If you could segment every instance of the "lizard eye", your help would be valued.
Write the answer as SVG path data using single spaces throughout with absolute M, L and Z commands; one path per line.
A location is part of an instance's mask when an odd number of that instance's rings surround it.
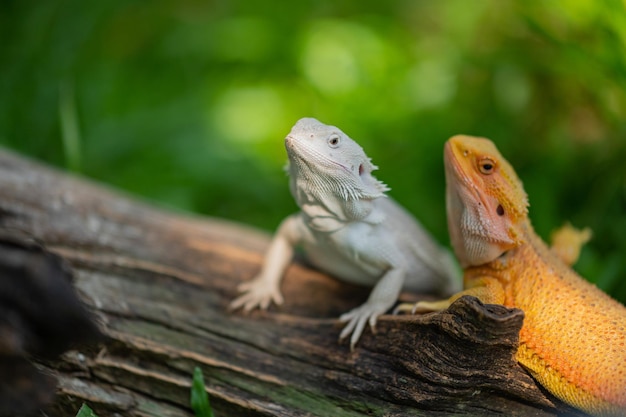
M 339 146 L 340 142 L 340 136 L 336 134 L 332 134 L 328 137 L 327 141 L 328 145 L 332 148 L 336 148 Z
M 486 175 L 489 175 L 493 173 L 495 168 L 495 162 L 492 160 L 488 158 L 483 158 L 485 159 L 480 160 L 478 164 L 478 169 L 479 167 L 480 172 Z

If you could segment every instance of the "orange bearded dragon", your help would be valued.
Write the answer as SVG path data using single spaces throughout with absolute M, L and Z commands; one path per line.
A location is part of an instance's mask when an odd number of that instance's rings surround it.
M 399 306 L 400 311 L 422 312 L 443 310 L 462 295 L 473 295 L 483 302 L 519 308 L 525 313 L 516 359 L 540 383 L 558 398 L 575 407 L 597 416 L 626 415 L 626 308 L 581 277 L 568 266 L 577 259 L 579 246 L 589 238 L 589 232 L 572 232 L 577 241 L 556 238 L 552 250 L 536 235 L 529 220 L 527 196 L 514 170 L 488 139 L 465 136 L 454 136 L 446 143 L 444 152 L 448 225 L 453 248 L 464 270 L 464 290 L 447 300 Z

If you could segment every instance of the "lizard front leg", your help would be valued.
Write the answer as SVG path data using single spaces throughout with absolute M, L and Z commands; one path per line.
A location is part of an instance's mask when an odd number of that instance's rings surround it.
M 592 231 L 588 227 L 581 230 L 577 229 L 567 222 L 562 226 L 551 233 L 551 251 L 569 266 L 574 265 L 578 260 L 582 247 L 592 238 Z
M 406 274 L 404 268 L 393 268 L 385 273 L 374 287 L 366 303 L 340 316 L 339 321 L 348 323 L 340 334 L 339 339 L 342 340 L 351 334 L 350 343 L 350 349 L 353 350 L 365 327 L 368 322 L 374 334 L 378 316 L 390 309 L 397 299 L 403 286 Z
M 445 310 L 455 301 L 459 298 L 465 295 L 473 296 L 477 298 L 482 302 L 488 304 L 503 304 L 505 297 L 504 289 L 501 283 L 494 278 L 488 277 L 481 277 L 472 281 L 472 286 L 462 291 L 455 294 L 448 299 L 436 301 L 420 301 L 416 303 L 405 303 L 398 305 L 394 311 L 394 314 L 401 313 L 407 313 L 416 314 L 439 311 Z
M 267 309 L 272 302 L 278 305 L 282 304 L 284 300 L 280 291 L 279 285 L 285 270 L 293 256 L 294 246 L 298 240 L 298 232 L 297 223 L 299 219 L 298 215 L 293 215 L 286 218 L 280 225 L 274 237 L 266 254 L 261 272 L 251 281 L 243 283 L 238 286 L 238 290 L 244 293 L 231 302 L 229 307 L 232 311 L 241 307 L 246 312 L 250 311 L 255 308 Z

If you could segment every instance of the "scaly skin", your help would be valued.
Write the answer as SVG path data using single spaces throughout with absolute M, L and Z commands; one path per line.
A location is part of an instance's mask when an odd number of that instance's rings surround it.
M 556 246 L 551 249 L 535 234 L 527 215 L 527 199 L 521 183 L 513 169 L 488 139 L 456 135 L 447 142 L 445 149 L 448 221 L 453 248 L 464 269 L 464 290 L 447 300 L 436 302 L 420 302 L 411 307 L 417 312 L 442 310 L 462 295 L 474 295 L 485 303 L 493 303 L 521 309 L 525 314 L 516 359 L 550 392 L 570 405 L 597 416 L 626 415 L 626 308 L 581 277 L 568 266 L 577 259 L 577 247 L 589 238 L 589 232 L 573 232 L 566 227 L 554 238 Z M 574 254 L 565 254 L 559 249 L 574 250 Z

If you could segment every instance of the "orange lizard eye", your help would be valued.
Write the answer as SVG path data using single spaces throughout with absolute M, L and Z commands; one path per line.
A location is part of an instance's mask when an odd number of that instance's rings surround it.
M 478 165 L 480 172 L 486 175 L 489 175 L 493 173 L 495 168 L 495 162 L 489 158 L 485 158 L 479 161 Z
M 328 145 L 332 148 L 336 148 L 339 146 L 340 140 L 340 136 L 336 134 L 332 134 L 328 137 L 327 141 Z

